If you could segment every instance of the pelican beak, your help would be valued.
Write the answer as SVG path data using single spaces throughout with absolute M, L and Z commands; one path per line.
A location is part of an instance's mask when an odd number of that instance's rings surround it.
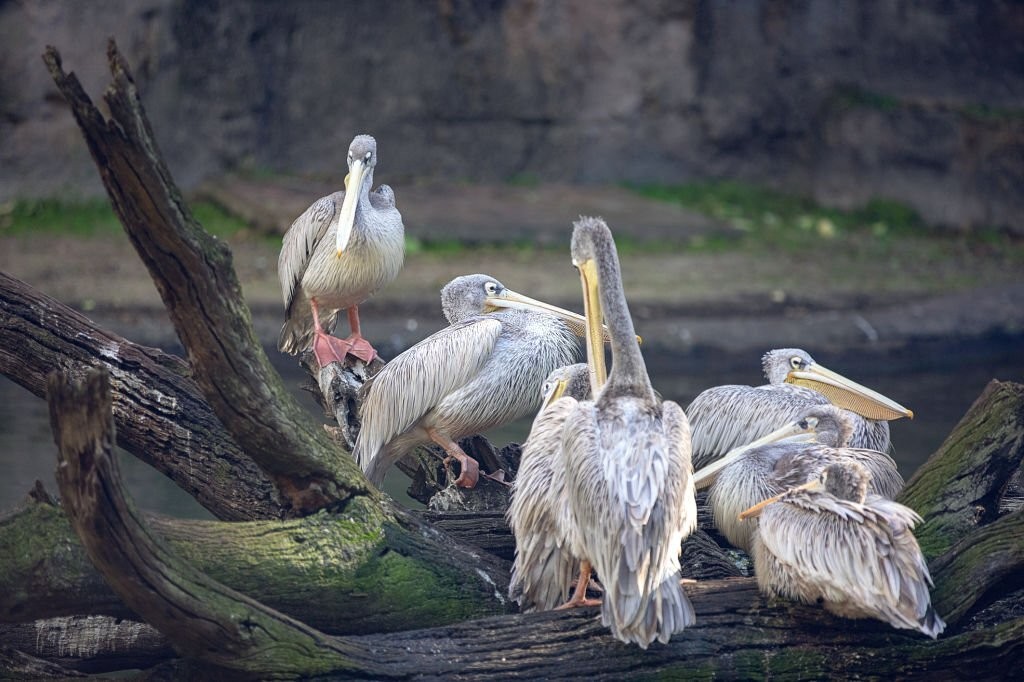
M 600 298 L 599 279 L 596 260 L 588 260 L 575 264 L 580 274 L 583 292 L 584 308 L 586 323 L 586 333 L 587 357 L 593 395 L 596 397 L 597 393 L 607 380 L 607 373 L 603 343 L 606 327 L 602 324 L 603 314 Z
M 693 476 L 696 489 L 701 490 L 708 488 L 713 484 L 723 469 L 740 458 L 746 453 L 757 448 L 774 443 L 785 442 L 790 443 L 811 442 L 815 440 L 814 427 L 818 421 L 812 418 L 807 420 L 808 424 L 807 428 L 802 427 L 799 421 L 794 421 L 746 445 L 735 448 L 719 459 L 695 472 Z
M 349 244 L 354 224 L 356 208 L 361 190 L 365 169 L 362 159 L 354 159 L 351 164 L 349 173 L 346 177 L 345 182 L 346 191 L 342 206 L 338 216 L 338 226 L 336 236 L 336 255 L 340 258 Z
M 542 411 L 562 397 L 565 393 L 568 384 L 567 380 L 563 379 L 555 382 L 553 384 L 544 395 L 541 411 Z
M 568 326 L 571 331 L 579 336 L 584 337 L 588 322 L 584 316 L 544 302 L 531 298 L 508 289 L 504 289 L 495 296 L 488 296 L 485 300 L 485 311 L 490 312 L 502 308 L 514 308 L 544 312 L 557 316 Z M 610 335 L 606 327 L 600 324 L 601 336 L 605 341 L 610 340 Z
M 838 407 L 850 410 L 866 418 L 878 420 L 893 420 L 905 417 L 913 419 L 913 412 L 892 400 L 816 363 L 811 365 L 805 370 L 794 370 L 789 372 L 785 382 L 815 390 L 826 396 L 830 402 Z
M 739 519 L 744 520 L 750 518 L 756 518 L 762 513 L 767 506 L 776 502 L 796 491 L 809 490 L 821 490 L 825 488 L 817 477 L 805 483 L 795 487 L 783 493 L 767 499 L 747 509 L 739 514 Z

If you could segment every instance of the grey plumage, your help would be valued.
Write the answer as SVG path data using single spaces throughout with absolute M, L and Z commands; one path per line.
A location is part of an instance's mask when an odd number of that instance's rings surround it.
M 931 605 L 929 590 L 932 584 L 928 569 L 912 531 L 921 518 L 910 508 L 866 492 L 869 471 L 852 461 L 831 464 L 818 479 L 780 495 L 776 501 L 762 506 L 753 552 L 759 588 L 770 596 L 780 596 L 812 604 L 820 601 L 828 611 L 846 618 L 878 618 L 897 628 L 917 630 L 935 639 L 946 627 Z
M 343 256 L 338 255 L 338 232 L 346 191 L 335 192 L 318 200 L 296 219 L 285 235 L 278 263 L 278 270 L 286 313 L 278 344 L 280 350 L 293 354 L 302 353 L 312 347 L 314 334 L 312 304 L 314 300 L 319 306 L 321 323 L 327 333 L 334 330 L 339 312 L 356 306 L 397 277 L 404 261 L 404 225 L 396 205 L 394 191 L 385 184 L 372 192 L 373 172 L 377 162 L 376 142 L 370 135 L 359 135 L 353 139 L 349 152 L 349 166 L 360 165 L 360 184 L 347 190 L 355 193 L 356 203 L 350 237 L 343 246 Z
M 516 548 L 509 589 L 509 596 L 519 603 L 524 612 L 553 609 L 566 601 L 574 577 L 579 569 L 579 559 L 572 554 L 569 536 L 572 518 L 566 483 L 565 459 L 561 450 L 563 431 L 567 418 L 575 411 L 578 401 L 590 399 L 591 393 L 587 364 L 580 363 L 555 369 L 546 381 L 542 392 L 546 397 L 556 390 L 560 390 L 560 397 L 542 407 L 536 418 L 523 448 L 519 469 L 512 485 L 510 504 L 506 516 L 516 541 Z
M 442 306 L 450 326 L 435 333 L 394 358 L 367 383 L 360 412 L 362 424 L 352 453 L 370 480 L 379 486 L 391 465 L 414 448 L 432 441 L 427 429 L 433 428 L 454 440 L 513 421 L 538 408 L 540 387 L 552 369 L 571 363 L 578 349 L 575 337 L 556 315 L 519 308 L 499 308 L 489 313 L 490 301 L 516 295 L 490 276 L 479 274 L 455 278 L 442 291 Z
M 763 386 L 725 385 L 707 389 L 697 396 L 686 409 L 693 435 L 693 461 L 695 469 L 700 469 L 735 448 L 754 441 L 795 418 L 805 409 L 813 406 L 830 404 L 830 399 L 815 389 L 786 383 L 789 373 L 794 370 L 805 370 L 820 367 L 807 352 L 800 349 L 790 348 L 771 350 L 763 356 L 763 368 L 768 384 Z M 853 411 L 846 410 L 852 421 L 853 433 L 850 446 L 888 452 L 891 447 L 888 421 L 868 419 Z
M 716 527 L 732 545 L 750 553 L 758 523 L 756 519 L 739 520 L 739 513 L 760 501 L 781 493 L 819 475 L 830 464 L 840 461 L 855 461 L 869 470 L 871 492 L 889 498 L 895 497 L 903 487 L 904 481 L 891 457 L 886 453 L 865 449 L 848 447 L 853 429 L 847 412 L 831 405 L 821 405 L 805 409 L 794 422 L 793 429 L 814 430 L 816 442 L 780 442 L 768 444 L 745 451 L 721 469 L 710 488 L 708 499 Z M 694 477 L 701 478 L 703 473 L 699 470 Z
M 565 419 L 562 445 L 572 520 L 570 539 L 573 555 L 594 565 L 604 589 L 602 621 L 618 639 L 646 648 L 655 639 L 663 643 L 695 621 L 694 611 L 679 583 L 679 555 L 682 541 L 696 527 L 696 509 L 689 454 L 690 433 L 686 417 L 677 403 L 659 400 L 653 391 L 636 339 L 622 287 L 618 260 L 610 230 L 600 219 L 581 218 L 575 225 L 572 241 L 572 256 L 583 277 L 588 319 L 603 314 L 611 335 L 612 370 L 594 400 L 578 402 Z M 588 329 L 588 355 L 592 364 L 600 355 L 603 373 L 603 348 Z

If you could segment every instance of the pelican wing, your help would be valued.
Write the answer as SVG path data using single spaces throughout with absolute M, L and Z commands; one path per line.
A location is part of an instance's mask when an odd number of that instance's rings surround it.
M 547 407 L 537 416 L 523 450 L 519 469 L 513 484 L 507 519 L 517 542 L 509 590 L 510 597 L 518 601 L 525 611 L 552 609 L 565 601 L 579 563 L 570 548 L 571 511 L 567 492 L 564 457 L 562 450 L 563 429 L 567 419 L 578 407 L 578 401 L 571 397 L 563 397 Z
M 798 416 L 801 410 L 807 407 L 828 402 L 824 396 L 813 391 L 788 385 L 755 387 L 740 385 L 726 385 L 710 388 L 699 394 L 686 409 L 692 433 L 692 456 L 694 469 L 700 469 L 735 448 L 748 444 L 782 426 Z
M 885 620 L 897 628 L 921 629 L 926 620 L 937 618 L 931 609 L 928 588 L 930 581 L 925 563 L 911 531 L 919 517 L 910 509 L 876 496 L 869 496 L 870 504 L 859 504 L 827 495 L 817 495 L 808 503 L 793 499 L 771 505 L 762 513 L 759 523 L 759 537 L 764 546 L 787 570 L 789 579 L 798 581 L 819 591 L 831 611 L 851 617 L 869 616 Z
M 374 483 L 379 483 L 390 462 L 376 464 L 375 460 L 388 442 L 411 427 L 439 403 L 443 398 L 475 377 L 491 356 L 502 329 L 501 320 L 486 316 L 475 316 L 456 323 L 433 334 L 394 358 L 364 386 L 364 399 L 360 410 L 361 426 L 352 455 Z
M 278 264 L 278 271 L 287 316 L 291 315 L 292 304 L 296 299 L 304 275 L 313 253 L 326 234 L 333 219 L 344 198 L 344 190 L 322 198 L 315 202 L 295 220 L 284 236 Z
M 654 638 L 640 633 L 650 628 L 648 604 L 655 592 L 666 580 L 678 581 L 679 555 L 682 539 L 697 523 L 687 444 L 688 427 L 681 409 L 673 403 L 665 403 L 661 420 L 640 400 L 620 398 L 599 412 L 592 403 L 582 403 L 566 432 L 565 442 L 567 483 L 579 543 L 578 556 L 591 560 L 606 589 L 602 619 L 619 638 L 646 643 Z M 679 623 L 662 623 L 661 639 L 692 621 L 692 608 L 687 616 L 680 615 Z

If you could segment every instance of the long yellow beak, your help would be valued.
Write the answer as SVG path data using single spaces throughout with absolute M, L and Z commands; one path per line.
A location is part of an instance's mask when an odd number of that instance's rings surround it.
M 814 429 L 818 420 L 812 418 L 807 420 L 809 428 L 801 428 L 799 421 L 793 421 L 750 443 L 733 449 L 719 459 L 707 465 L 694 473 L 694 483 L 697 490 L 702 490 L 709 487 L 714 483 L 721 471 L 750 451 L 769 444 L 781 442 L 813 442 L 816 436 Z
M 767 506 L 778 501 L 791 492 L 799 490 L 803 490 L 824 489 L 819 479 L 816 478 L 781 494 L 780 494 L 767 499 L 747 509 L 739 514 L 739 519 L 744 520 L 750 518 L 755 518 L 761 514 Z
M 580 274 L 583 294 L 586 329 L 587 360 L 590 377 L 592 393 L 595 398 L 607 379 L 607 372 L 603 342 L 603 331 L 607 328 L 602 324 L 603 313 L 600 299 L 599 280 L 596 261 L 589 260 L 575 264 Z
M 346 192 L 338 218 L 338 226 L 336 236 L 336 254 L 338 258 L 342 256 L 350 241 L 355 219 L 356 208 L 361 190 L 365 167 L 361 159 L 354 159 L 351 164 L 349 173 L 346 177 Z
M 904 417 L 913 419 L 913 412 L 892 400 L 816 363 L 811 365 L 805 370 L 792 370 L 787 377 L 785 382 L 815 390 L 826 396 L 830 402 L 838 407 L 850 410 L 866 418 L 878 420 L 892 420 Z
M 486 297 L 485 304 L 487 312 L 502 308 L 512 308 L 525 309 L 544 312 L 555 315 L 564 321 L 571 331 L 581 337 L 585 336 L 587 325 L 587 318 L 579 314 L 532 298 L 504 288 L 498 295 Z M 601 338 L 605 341 L 610 340 L 610 335 L 606 327 L 600 324 Z

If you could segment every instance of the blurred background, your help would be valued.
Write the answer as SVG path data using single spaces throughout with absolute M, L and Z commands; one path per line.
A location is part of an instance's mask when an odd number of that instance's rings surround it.
M 293 384 L 295 364 L 272 348 L 283 314 L 275 268 L 280 235 L 308 204 L 342 185 L 348 144 L 356 133 L 373 133 L 380 149 L 375 180 L 394 187 L 407 232 L 407 265 L 399 279 L 362 308 L 365 334 L 388 358 L 442 325 L 436 291 L 459 273 L 488 272 L 521 292 L 579 310 L 579 283 L 567 259 L 571 221 L 580 214 L 603 214 L 617 236 L 626 287 L 656 388 L 685 405 L 700 390 L 720 383 L 760 383 L 760 356 L 771 347 L 802 346 L 823 363 L 914 408 L 916 420 L 892 424 L 896 455 L 906 476 L 934 450 L 989 380 L 1024 377 L 1024 3 L 1011 1 L 673 0 L 459 0 L 246 2 L 174 0 L 0 1 L 0 267 L 137 342 L 180 350 L 152 283 L 108 208 L 94 164 L 39 55 L 51 43 L 97 101 L 109 81 L 105 41 L 112 36 L 128 60 L 167 164 L 205 226 L 230 243 L 258 332 Z M 0 378 L 0 462 L 10 474 L 0 488 L 0 509 L 12 505 L 38 477 L 50 484 L 53 456 L 44 403 Z M 528 427 L 520 424 L 494 438 L 522 440 Z M 141 482 L 154 474 L 135 464 Z

